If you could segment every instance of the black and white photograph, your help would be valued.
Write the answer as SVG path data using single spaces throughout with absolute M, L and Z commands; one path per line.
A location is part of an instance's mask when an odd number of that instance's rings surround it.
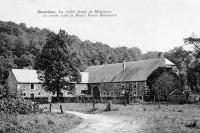
M 200 15 L 200 0 L 0 0 L 0 133 L 200 133 Z

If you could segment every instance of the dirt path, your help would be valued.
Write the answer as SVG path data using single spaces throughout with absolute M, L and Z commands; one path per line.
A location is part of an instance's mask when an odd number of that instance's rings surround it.
M 124 120 L 125 119 L 120 118 L 116 118 L 112 116 L 106 116 L 102 114 L 86 114 L 78 112 L 70 111 L 66 111 L 66 113 L 74 114 L 75 115 L 81 117 L 84 121 L 77 127 L 76 128 L 66 132 L 67 133 L 136 133 L 139 128 L 139 126 L 136 122 L 134 123 L 129 123 Z

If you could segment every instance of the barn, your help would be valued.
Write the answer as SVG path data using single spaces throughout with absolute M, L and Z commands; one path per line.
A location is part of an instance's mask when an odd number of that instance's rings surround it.
M 150 89 L 148 84 L 147 83 L 147 79 L 148 81 L 150 75 L 159 68 L 166 68 L 166 70 L 170 70 L 176 73 L 178 71 L 175 65 L 163 56 L 161 56 L 158 58 L 151 59 L 145 60 L 133 61 L 114 64 L 108 64 L 104 65 L 92 66 L 89 67 L 84 71 L 89 73 L 88 88 L 88 94 L 89 94 L 100 100 L 102 102 L 109 100 L 111 100 L 116 103 L 121 103 L 125 101 L 128 103 L 137 101 L 138 100 L 144 100 L 145 97 L 150 97 Z

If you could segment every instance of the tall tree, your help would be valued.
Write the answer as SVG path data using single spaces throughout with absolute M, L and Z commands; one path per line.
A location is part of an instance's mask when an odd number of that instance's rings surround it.
M 189 44 L 194 46 L 195 52 L 197 58 L 200 58 L 200 38 L 193 37 L 195 36 L 193 34 L 193 36 L 185 38 L 184 37 L 184 42 L 186 45 Z
M 46 44 L 43 48 L 42 53 L 40 57 L 38 57 L 38 62 L 37 60 L 36 67 L 37 69 L 42 71 L 42 73 L 40 77 L 44 82 L 44 87 L 49 91 L 58 93 L 57 94 L 57 99 L 58 101 L 61 94 L 61 89 L 66 89 L 72 87 L 70 83 L 73 82 L 79 82 L 80 80 L 80 75 L 79 71 L 73 61 L 77 58 L 75 53 L 71 51 L 70 47 L 67 42 L 67 39 L 68 35 L 62 30 L 60 30 L 58 34 L 56 34 L 52 32 L 48 35 L 48 38 Z
M 194 51 L 195 59 L 193 61 L 190 65 L 188 71 L 189 75 L 188 73 L 188 80 L 190 84 L 191 90 L 194 92 L 198 92 L 199 94 L 200 90 L 200 68 L 199 70 L 200 66 L 200 38 L 198 38 L 193 35 L 193 36 L 188 37 L 184 39 L 184 43 L 187 45 L 189 44 L 194 46 Z

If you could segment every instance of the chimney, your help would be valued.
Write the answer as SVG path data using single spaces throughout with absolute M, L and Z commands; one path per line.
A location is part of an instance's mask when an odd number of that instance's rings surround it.
M 164 53 L 162 52 L 158 52 L 158 58 L 164 58 Z
M 126 60 L 124 60 L 123 63 L 123 72 L 126 68 Z

